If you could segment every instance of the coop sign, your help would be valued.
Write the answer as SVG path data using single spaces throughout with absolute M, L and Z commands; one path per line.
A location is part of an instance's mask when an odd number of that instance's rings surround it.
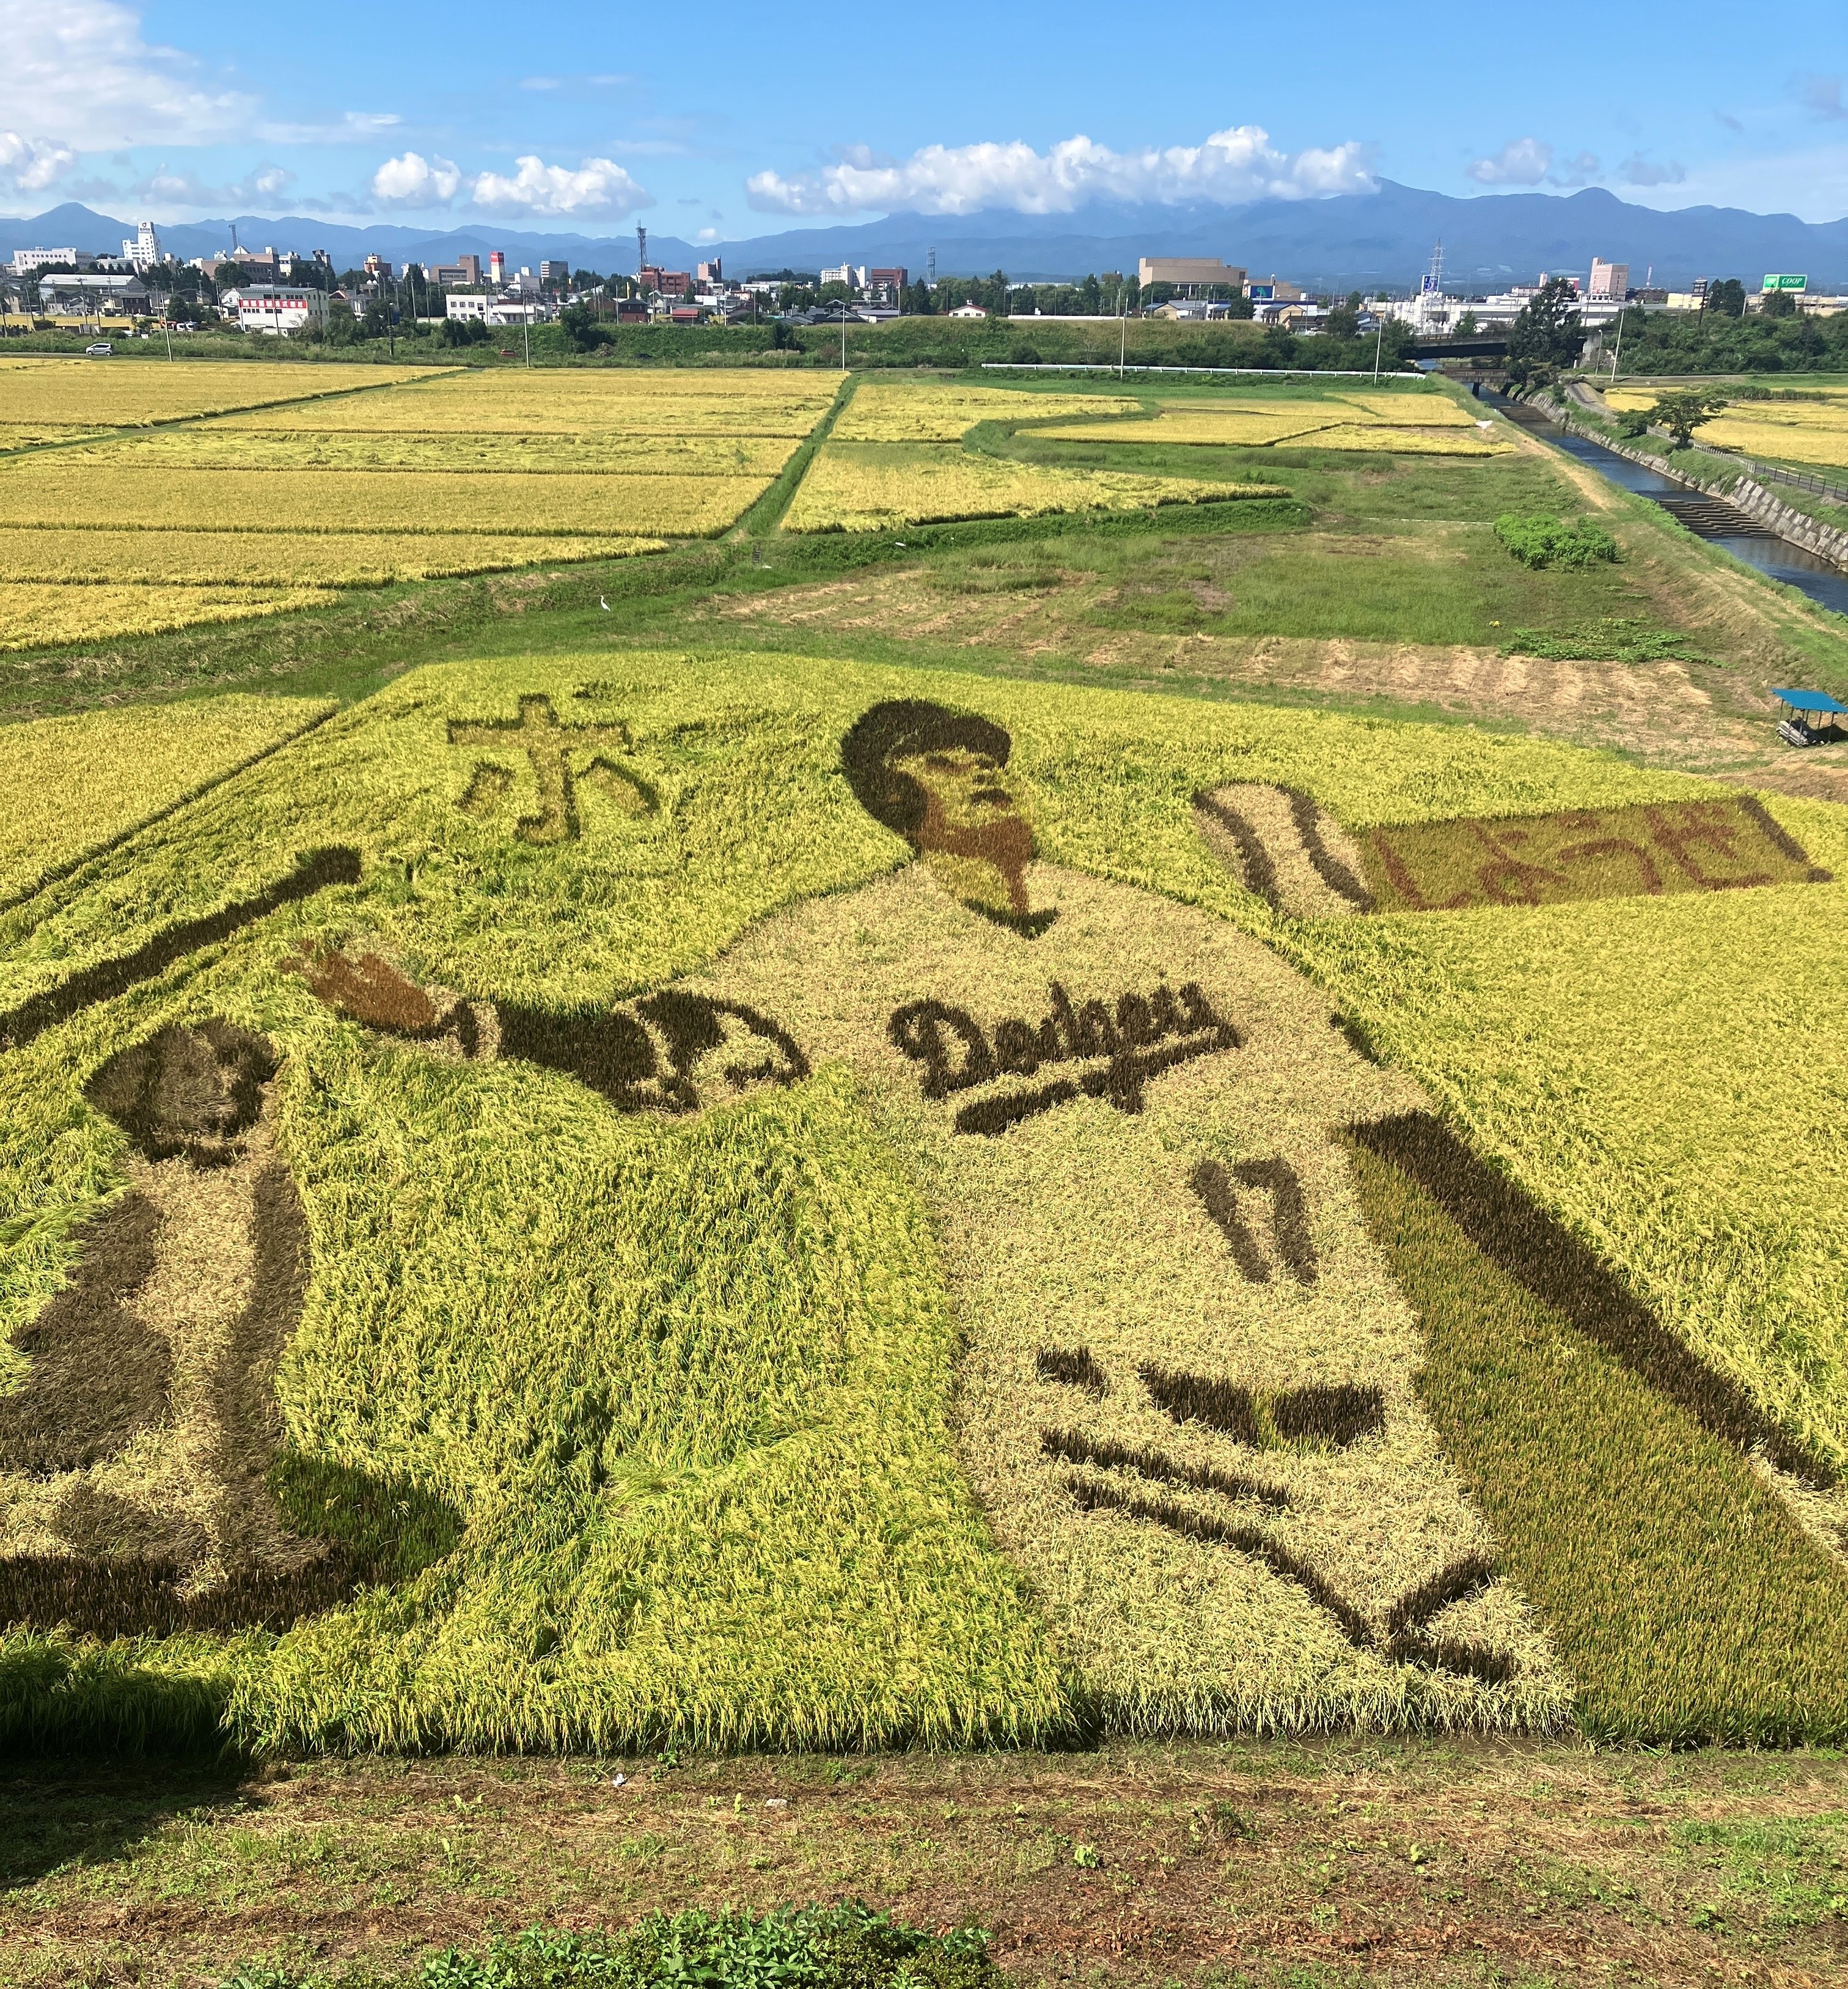
M 1764 293 L 1783 291 L 1801 293 L 1807 290 L 1807 274 L 1779 274 L 1766 273 L 1762 279 L 1762 290 Z

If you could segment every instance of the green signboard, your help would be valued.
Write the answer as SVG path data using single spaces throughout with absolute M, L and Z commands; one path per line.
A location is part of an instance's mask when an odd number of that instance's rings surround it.
M 1764 293 L 1779 291 L 1803 292 L 1806 290 L 1807 276 L 1801 274 L 1767 274 L 1763 277 L 1762 288 Z

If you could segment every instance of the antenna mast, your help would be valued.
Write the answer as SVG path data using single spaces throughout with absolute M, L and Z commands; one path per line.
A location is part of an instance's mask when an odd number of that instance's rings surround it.
M 638 247 L 638 278 L 647 264 L 647 231 L 645 225 L 638 224 L 637 229 Z
M 1427 296 L 1441 295 L 1443 286 L 1443 252 L 1441 238 L 1435 246 L 1430 263 L 1422 284 L 1423 293 Z

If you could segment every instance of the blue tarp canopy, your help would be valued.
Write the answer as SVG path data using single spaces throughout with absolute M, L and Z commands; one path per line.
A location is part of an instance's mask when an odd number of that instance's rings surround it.
M 1811 690 L 1774 687 L 1772 695 L 1796 710 L 1836 713 L 1848 713 L 1848 708 L 1826 694 Z

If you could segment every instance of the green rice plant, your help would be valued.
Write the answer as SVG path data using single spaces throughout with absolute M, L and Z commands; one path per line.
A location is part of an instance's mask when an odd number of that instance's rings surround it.
M 1576 1682 L 1579 1718 L 1594 1733 L 1656 1742 L 1779 1744 L 1840 1739 L 1848 1729 L 1848 1577 L 1839 1556 L 1806 1532 L 1746 1457 L 1596 1342 L 1484 1253 L 1420 1181 L 1363 1144 L 1353 1161 L 1369 1222 L 1419 1314 L 1428 1347 L 1419 1391 L 1491 1523 L 1509 1568 L 1545 1615 Z
M 1589 517 L 1562 519 L 1543 513 L 1509 513 L 1498 517 L 1494 529 L 1498 539 L 1513 557 L 1531 569 L 1553 566 L 1582 569 L 1598 562 L 1615 562 L 1619 557 L 1616 542 L 1603 527 Z

